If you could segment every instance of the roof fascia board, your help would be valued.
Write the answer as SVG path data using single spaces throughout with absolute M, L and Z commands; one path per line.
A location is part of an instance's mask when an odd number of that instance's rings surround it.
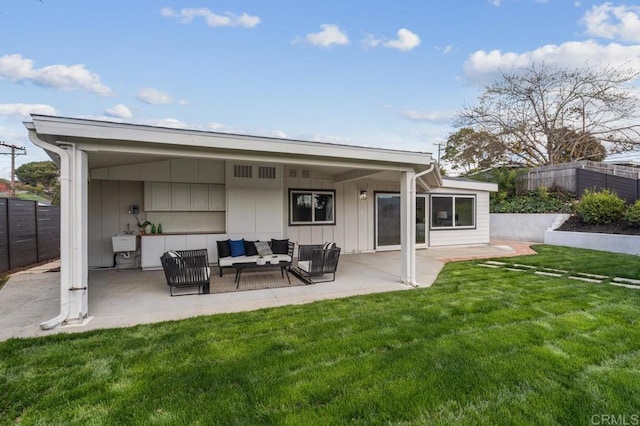
M 212 148 L 277 153 L 296 153 L 307 156 L 346 158 L 369 161 L 377 161 L 416 165 L 430 165 L 433 160 L 431 154 L 425 153 L 398 151 L 383 149 L 330 144 L 317 142 L 310 142 L 239 135 L 224 134 L 192 130 L 162 128 L 147 126 L 37 115 L 32 115 L 33 122 L 39 134 L 71 137 L 167 144 L 183 146 L 199 146 Z

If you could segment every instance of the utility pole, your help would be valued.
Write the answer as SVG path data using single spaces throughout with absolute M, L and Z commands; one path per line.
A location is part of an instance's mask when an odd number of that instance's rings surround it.
M 26 155 L 26 148 L 17 146 L 9 144 L 3 141 L 0 141 L 0 145 L 11 149 L 11 153 L 0 153 L 2 155 L 11 155 L 11 187 L 12 197 L 15 198 L 15 157 L 18 155 Z
M 446 143 L 434 143 L 433 145 L 437 146 L 437 162 L 440 163 L 441 152 L 446 149 Z M 442 149 L 441 147 L 442 145 Z

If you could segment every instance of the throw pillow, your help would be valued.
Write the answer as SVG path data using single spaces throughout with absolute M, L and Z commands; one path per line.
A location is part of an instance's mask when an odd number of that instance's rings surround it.
M 217 241 L 218 257 L 221 258 L 227 257 L 231 256 L 231 252 L 229 240 L 225 240 L 221 241 Z
M 258 255 L 258 252 L 255 246 L 255 242 L 253 241 L 246 241 L 245 239 L 244 243 L 245 251 L 246 256 L 251 256 Z
M 176 257 L 181 257 L 181 255 L 175 251 L 171 250 L 173 251 L 170 251 L 166 252 L 168 256 L 175 258 Z
M 280 240 L 271 239 L 271 250 L 272 250 L 274 254 L 288 254 L 288 245 L 289 241 L 288 239 Z
M 244 239 L 240 239 L 242 240 L 231 240 L 229 241 L 231 252 L 231 256 L 233 257 L 244 256 L 245 252 Z
M 265 256 L 272 255 L 273 253 L 267 241 L 256 241 L 254 244 L 256 249 L 258 253 L 258 255 Z

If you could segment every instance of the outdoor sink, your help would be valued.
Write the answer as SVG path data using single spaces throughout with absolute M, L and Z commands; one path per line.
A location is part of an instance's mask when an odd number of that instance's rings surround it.
M 136 235 L 117 235 L 112 237 L 113 251 L 114 253 L 123 252 L 130 252 L 136 250 Z

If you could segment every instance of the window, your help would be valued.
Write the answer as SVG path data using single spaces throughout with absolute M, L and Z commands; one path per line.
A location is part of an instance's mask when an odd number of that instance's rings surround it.
M 291 189 L 289 192 L 289 221 L 290 225 L 335 225 L 335 191 L 331 190 L 303 190 Z
M 451 195 L 431 195 L 431 229 L 466 229 L 475 227 L 475 196 Z

